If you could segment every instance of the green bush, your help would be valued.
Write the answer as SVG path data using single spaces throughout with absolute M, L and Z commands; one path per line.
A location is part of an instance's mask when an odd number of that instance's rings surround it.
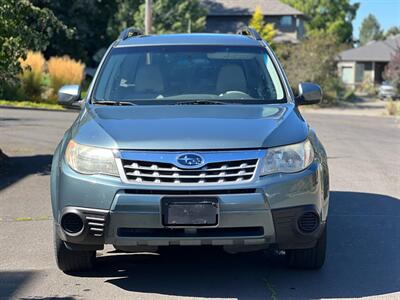
M 289 81 L 296 92 L 298 84 L 302 82 L 312 82 L 318 84 L 322 87 L 324 95 L 323 100 L 323 104 L 328 105 L 335 104 L 337 100 L 344 96 L 345 91 L 345 87 L 337 74 L 336 58 L 342 47 L 334 36 L 325 34 L 313 34 L 301 43 L 294 45 L 277 45 L 276 52 L 284 67 L 289 78 Z
M 324 95 L 322 103 L 324 105 L 335 105 L 338 101 L 343 99 L 346 93 L 346 88 L 344 84 L 341 79 L 335 76 L 332 76 L 332 78 L 324 81 L 320 84 L 323 90 Z
M 353 89 L 349 89 L 347 90 L 346 90 L 343 96 L 343 100 L 346 101 L 350 101 L 348 102 L 352 101 L 356 99 L 355 91 Z
M 2 0 L 0 3 L 0 97 L 4 97 L 6 93 L 6 89 L 16 85 L 19 80 L 18 75 L 21 73 L 20 58 L 26 58 L 27 49 L 37 50 L 41 50 L 45 49 L 54 32 L 61 30 L 66 30 L 65 26 L 56 18 L 52 12 L 47 9 L 41 9 L 33 5 L 31 1 L 11 0 Z

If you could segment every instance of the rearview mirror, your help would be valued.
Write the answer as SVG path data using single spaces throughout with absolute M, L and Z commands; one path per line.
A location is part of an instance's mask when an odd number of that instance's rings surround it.
M 300 83 L 298 87 L 299 91 L 299 95 L 296 98 L 296 104 L 299 105 L 306 105 L 317 104 L 321 102 L 322 98 L 322 91 L 320 86 L 316 84 L 312 83 Z
M 74 102 L 76 102 L 80 100 L 81 96 L 81 89 L 79 85 L 66 85 L 62 87 L 61 87 L 58 92 L 58 102 L 60 105 L 67 106 L 72 106 Z

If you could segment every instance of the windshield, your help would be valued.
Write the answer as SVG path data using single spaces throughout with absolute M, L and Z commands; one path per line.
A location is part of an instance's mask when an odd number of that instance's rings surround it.
M 262 47 L 222 46 L 157 46 L 143 47 L 136 47 L 114 48 L 106 60 L 94 90 L 93 101 L 116 101 L 152 103 L 167 103 L 175 101 L 221 101 L 257 103 L 284 102 L 285 97 L 282 85 L 277 72 L 266 50 Z

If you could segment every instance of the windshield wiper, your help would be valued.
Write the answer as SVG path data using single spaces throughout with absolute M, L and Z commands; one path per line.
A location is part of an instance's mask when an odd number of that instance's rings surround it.
M 107 105 L 124 106 L 133 106 L 137 104 L 127 101 L 121 101 L 103 100 L 95 100 L 94 103 L 96 104 L 103 105 Z
M 190 101 L 185 101 L 177 102 L 176 105 L 224 105 L 228 104 L 228 103 L 220 101 L 206 100 L 188 100 Z

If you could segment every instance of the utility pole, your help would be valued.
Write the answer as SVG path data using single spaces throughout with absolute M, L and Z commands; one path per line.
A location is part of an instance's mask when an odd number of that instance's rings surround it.
M 146 0 L 145 5 L 145 34 L 148 35 L 152 33 L 152 0 Z

